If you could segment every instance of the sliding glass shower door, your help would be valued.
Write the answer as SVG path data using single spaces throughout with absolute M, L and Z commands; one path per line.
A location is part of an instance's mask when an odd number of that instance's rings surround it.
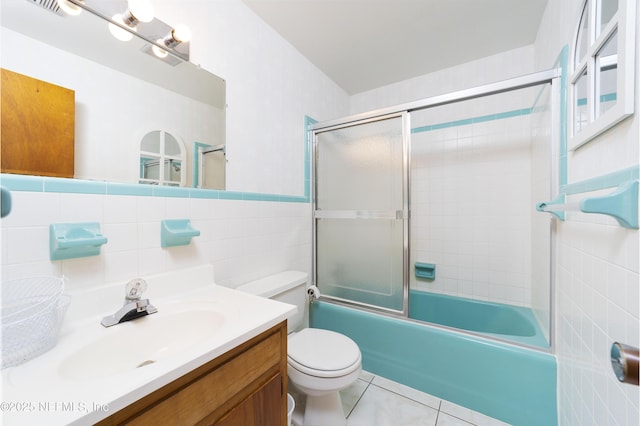
M 409 120 L 407 112 L 321 130 L 314 134 L 315 194 L 314 204 L 315 270 L 315 282 L 323 296 L 345 302 L 402 314 L 407 312 L 408 282 L 408 150 Z

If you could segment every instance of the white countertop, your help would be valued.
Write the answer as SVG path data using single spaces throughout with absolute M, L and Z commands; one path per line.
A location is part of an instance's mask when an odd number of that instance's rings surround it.
M 116 311 L 117 305 L 109 312 L 102 311 L 94 316 L 71 314 L 70 321 L 66 322 L 57 345 L 48 352 L 23 364 L 2 370 L 3 387 L 1 397 L 2 425 L 48 424 L 93 424 L 176 379 L 279 323 L 295 312 L 295 306 L 258 297 L 213 284 L 192 288 L 182 294 L 155 299 L 149 297 L 151 303 L 158 309 L 158 313 L 129 322 L 105 328 L 100 323 L 101 318 Z M 107 362 L 97 360 L 94 371 L 90 360 L 84 359 L 79 363 L 69 363 L 68 358 L 110 334 L 126 332 L 128 336 L 135 336 L 136 321 L 152 321 L 176 314 L 201 311 L 212 310 L 223 315 L 223 323 L 202 339 L 148 365 L 123 371 L 110 371 Z M 135 337 L 129 337 L 123 348 L 112 348 L 120 356 L 133 352 L 140 343 Z M 92 369 L 91 374 L 75 374 L 74 364 L 86 371 Z

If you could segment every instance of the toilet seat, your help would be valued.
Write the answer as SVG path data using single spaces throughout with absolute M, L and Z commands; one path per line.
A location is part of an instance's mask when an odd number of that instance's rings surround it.
M 361 362 L 361 353 L 356 343 L 351 339 L 339 333 L 323 329 L 307 328 L 290 336 L 288 340 L 288 365 L 305 374 L 322 378 L 335 378 L 345 376 L 359 369 Z

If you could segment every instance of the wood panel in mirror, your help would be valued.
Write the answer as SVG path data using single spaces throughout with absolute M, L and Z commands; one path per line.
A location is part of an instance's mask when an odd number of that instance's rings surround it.
M 73 178 L 74 174 L 74 148 L 75 94 L 72 90 L 4 69 L 0 72 L 2 80 L 1 123 L 0 143 L 1 147 L 1 172 L 6 173 Z

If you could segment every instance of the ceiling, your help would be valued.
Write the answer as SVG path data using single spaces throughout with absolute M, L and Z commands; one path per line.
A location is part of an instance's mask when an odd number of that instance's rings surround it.
M 534 43 L 541 19 L 548 0 L 243 0 L 251 9 L 349 94 L 354 94 L 505 51 Z

